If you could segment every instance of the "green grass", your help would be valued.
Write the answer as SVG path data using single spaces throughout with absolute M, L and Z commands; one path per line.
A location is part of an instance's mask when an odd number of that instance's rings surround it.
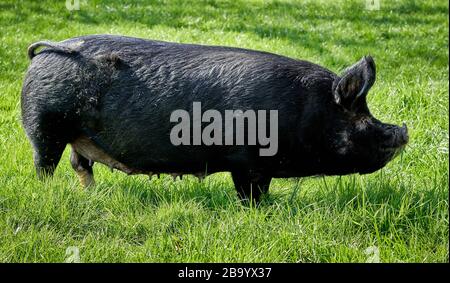
M 366 249 L 376 246 L 381 262 L 449 262 L 449 201 L 448 62 L 448 1 L 381 1 L 381 11 L 364 10 L 365 1 L 140 1 L 81 1 L 81 11 L 68 12 L 63 1 L 0 1 L 0 262 L 64 262 L 68 246 L 78 247 L 82 262 L 363 262 L 371 256 Z M 268 51 L 321 64 L 337 72 L 369 53 L 377 62 L 377 81 L 369 95 L 369 105 L 374 115 L 383 121 L 397 123 L 406 122 L 410 130 L 410 143 L 401 156 L 376 173 L 362 176 L 307 178 L 301 180 L 279 179 L 272 182 L 270 195 L 259 208 L 244 207 L 238 203 L 230 176 L 226 173 L 215 174 L 200 182 L 189 176 L 175 182 L 168 176 L 150 180 L 144 176 L 126 176 L 98 164 L 94 168 L 98 185 L 87 191 L 81 189 L 69 164 L 66 151 L 53 179 L 41 183 L 36 179 L 32 162 L 32 151 L 21 126 L 19 97 L 23 75 L 29 63 L 25 50 L 31 42 L 44 39 L 61 40 L 75 36 L 95 33 L 109 33 L 180 42 L 235 46 Z

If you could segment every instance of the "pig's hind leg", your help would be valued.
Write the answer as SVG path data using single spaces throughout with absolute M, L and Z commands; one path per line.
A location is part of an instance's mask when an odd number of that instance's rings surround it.
M 262 195 L 268 192 L 269 186 L 272 178 L 263 174 L 255 173 L 240 172 L 234 171 L 236 172 L 232 172 L 232 177 L 239 197 L 244 203 L 248 203 L 249 200 L 251 200 L 258 204 Z
M 34 145 L 34 153 L 33 157 L 37 175 L 41 179 L 47 176 L 52 176 L 56 167 L 60 160 L 62 154 L 65 148 L 66 143 L 55 141 L 47 142 L 36 142 Z
M 58 133 L 53 130 L 51 125 L 40 120 L 36 123 L 34 119 L 24 119 L 24 125 L 28 136 L 33 146 L 33 157 L 37 175 L 41 179 L 48 176 L 52 176 L 61 157 L 67 143 L 65 138 L 61 137 Z
M 70 162 L 72 167 L 75 171 L 76 172 L 80 182 L 81 183 L 83 187 L 87 187 L 91 186 L 95 184 L 94 180 L 93 171 L 93 162 L 87 159 L 78 153 L 72 148 L 70 159 Z

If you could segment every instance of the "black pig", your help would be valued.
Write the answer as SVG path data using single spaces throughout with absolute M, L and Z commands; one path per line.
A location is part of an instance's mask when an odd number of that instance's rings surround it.
M 93 162 L 99 162 L 130 174 L 170 173 L 175 174 L 207 174 L 229 170 L 241 199 L 259 200 L 261 194 L 267 191 L 272 178 L 297 177 L 316 175 L 341 175 L 355 173 L 371 173 L 385 166 L 408 141 L 407 128 L 383 123 L 372 116 L 367 106 L 366 97 L 375 80 L 375 61 L 368 55 L 338 76 L 325 68 L 306 61 L 297 60 L 270 53 L 236 48 L 172 43 L 109 35 L 93 35 L 69 39 L 61 42 L 36 42 L 29 47 L 28 53 L 32 61 L 23 84 L 21 103 L 23 125 L 34 150 L 34 161 L 38 176 L 52 175 L 67 144 L 71 144 L 72 150 L 70 160 L 83 185 L 87 186 L 93 183 Z M 172 145 L 169 136 L 174 124 L 169 121 L 172 111 L 179 109 L 190 111 L 194 102 L 201 102 L 204 109 L 230 110 L 278 110 L 278 150 L 273 156 L 260 156 L 256 145 Z M 36 55 L 36 48 L 46 47 Z

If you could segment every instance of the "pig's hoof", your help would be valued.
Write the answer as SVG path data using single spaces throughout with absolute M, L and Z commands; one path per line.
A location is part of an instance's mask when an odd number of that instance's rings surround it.
M 93 187 L 95 185 L 95 181 L 93 175 L 86 171 L 80 171 L 82 172 L 77 172 L 78 178 L 82 186 L 85 188 Z

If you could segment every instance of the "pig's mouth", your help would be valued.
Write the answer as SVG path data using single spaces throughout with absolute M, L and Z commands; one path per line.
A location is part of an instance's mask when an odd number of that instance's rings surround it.
M 365 174 L 372 173 L 385 166 L 389 162 L 397 157 L 405 148 L 409 140 L 407 128 L 405 124 L 402 125 L 404 126 L 396 128 L 395 132 L 391 133 L 391 137 L 388 142 L 380 145 L 377 147 L 375 155 L 374 162 L 365 169 L 359 171 L 360 174 Z
M 398 145 L 394 146 L 384 147 L 379 147 L 379 152 L 386 153 L 390 153 L 394 152 L 396 154 L 404 149 L 406 145 Z
M 374 172 L 382 168 L 388 163 L 397 157 L 402 151 L 404 147 L 404 146 L 400 147 L 380 147 L 376 153 L 375 154 L 375 158 L 372 159 L 372 161 L 367 163 L 365 161 L 362 165 L 357 171 L 360 174 L 369 174 Z
M 386 154 L 386 163 L 397 157 L 405 148 L 406 146 L 406 144 L 403 145 L 390 147 L 385 148 L 381 148 L 379 149 L 382 153 Z

